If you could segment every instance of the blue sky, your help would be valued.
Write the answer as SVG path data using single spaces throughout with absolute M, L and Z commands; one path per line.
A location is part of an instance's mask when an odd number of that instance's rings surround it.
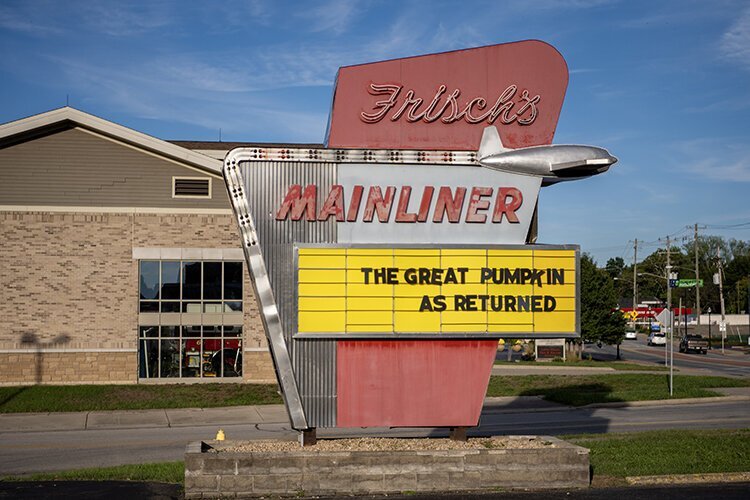
M 66 104 L 163 139 L 218 140 L 220 128 L 224 141 L 323 142 L 335 74 L 339 66 L 526 39 L 542 39 L 559 49 L 569 65 L 570 80 L 554 143 L 582 143 L 606 147 L 621 160 L 610 172 L 591 179 L 544 188 L 540 195 L 540 243 L 578 243 L 602 264 L 615 255 L 631 261 L 633 238 L 647 243 L 638 256 L 652 252 L 667 234 L 680 238 L 693 234 L 685 228 L 699 222 L 702 233 L 750 240 L 750 1 L 503 0 L 485 1 L 327 1 L 319 2 L 243 1 L 69 1 L 3 0 L 0 6 L 0 122 L 8 122 Z

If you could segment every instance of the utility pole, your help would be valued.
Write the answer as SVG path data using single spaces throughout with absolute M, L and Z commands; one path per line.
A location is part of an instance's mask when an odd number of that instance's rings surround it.
M 696 223 L 694 227 L 694 247 L 695 259 L 696 289 L 696 313 L 697 321 L 696 332 L 698 332 L 700 328 L 701 320 L 700 290 L 699 264 L 698 253 L 698 224 Z
M 725 354 L 724 350 L 724 346 L 726 334 L 725 309 L 725 305 L 723 293 L 723 267 L 720 254 L 720 249 L 721 248 L 717 247 L 717 253 L 718 277 L 720 297 L 721 321 L 720 331 L 721 335 L 722 343 L 722 354 Z
M 669 388 L 670 396 L 673 396 L 673 349 L 671 349 L 673 341 L 673 327 L 674 323 L 671 308 L 671 288 L 670 284 L 671 274 L 671 246 L 670 237 L 666 236 L 667 252 L 666 276 L 667 282 L 667 302 L 668 320 L 669 324 L 668 329 L 668 342 L 665 346 L 665 365 L 667 358 L 667 353 L 670 352 L 671 354 L 669 366 L 670 366 L 670 379 Z M 668 347 L 670 348 L 668 352 Z
M 634 249 L 633 272 L 633 311 L 637 312 L 638 297 L 637 296 L 637 257 L 638 241 L 636 237 L 634 244 Z M 637 317 L 636 315 L 633 320 L 633 325 L 635 328 Z

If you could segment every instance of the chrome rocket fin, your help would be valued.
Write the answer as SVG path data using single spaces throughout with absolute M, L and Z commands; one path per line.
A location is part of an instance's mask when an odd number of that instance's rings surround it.
M 554 172 L 569 169 L 584 167 L 589 167 L 593 170 L 603 167 L 608 167 L 617 161 L 617 159 L 610 156 L 607 158 L 595 158 L 583 159 L 566 162 L 551 164 L 550 171 Z
M 478 153 L 478 159 L 481 160 L 490 156 L 504 152 L 509 150 L 509 148 L 504 147 L 498 131 L 494 125 L 490 125 L 484 129 L 482 136 Z

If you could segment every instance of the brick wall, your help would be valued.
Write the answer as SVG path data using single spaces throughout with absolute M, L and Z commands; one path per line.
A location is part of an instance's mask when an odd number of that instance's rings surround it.
M 35 383 L 37 370 L 29 367 L 37 349 L 43 349 L 42 382 L 137 382 L 138 264 L 132 257 L 133 247 L 204 248 L 240 248 L 238 233 L 232 215 L 97 213 L 0 212 L 0 315 L 4 320 L 4 328 L 0 330 L 0 384 L 17 383 Z M 258 308 L 249 278 L 245 272 L 244 297 L 244 333 L 245 347 L 258 349 L 267 347 Z M 275 380 L 268 351 L 250 351 L 245 354 L 244 381 Z M 124 349 L 133 352 L 79 352 L 94 350 L 106 351 Z
M 137 358 L 135 352 L 109 352 L 105 353 L 89 352 L 50 352 L 43 350 L 37 353 L 0 353 L 0 385 L 24 385 L 32 383 L 60 385 L 74 383 L 133 383 L 137 367 Z

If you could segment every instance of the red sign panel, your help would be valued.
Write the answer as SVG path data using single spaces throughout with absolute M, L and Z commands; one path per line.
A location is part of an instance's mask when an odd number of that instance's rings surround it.
M 548 144 L 552 142 L 568 81 L 567 65 L 558 51 L 542 41 L 517 42 L 339 68 L 327 139 L 327 148 L 477 150 L 483 130 L 488 125 L 496 125 L 505 147 L 514 148 Z

